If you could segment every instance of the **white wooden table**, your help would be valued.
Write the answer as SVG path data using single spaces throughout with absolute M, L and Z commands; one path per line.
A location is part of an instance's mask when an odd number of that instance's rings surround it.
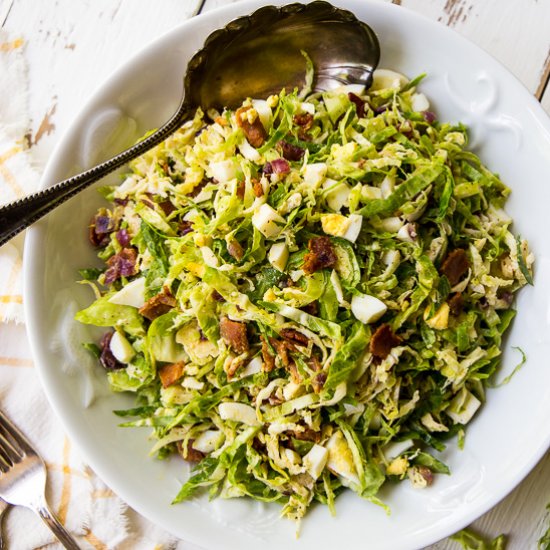
M 28 63 L 30 87 L 28 101 L 31 118 L 27 136 L 40 168 L 44 166 L 54 146 L 87 97 L 111 72 L 151 40 L 179 24 L 197 9 L 200 0 L 65 0 L 47 1 L 25 0 L 0 0 L 0 25 L 9 32 L 26 40 L 25 55 Z M 546 111 L 550 112 L 550 0 L 392 0 L 396 3 L 448 25 L 486 50 L 503 63 L 541 102 Z M 550 452 L 518 488 L 492 510 L 474 523 L 473 528 L 490 536 L 508 533 L 510 549 L 525 550 L 536 547 L 536 542 L 549 523 L 545 508 L 550 499 Z M 24 328 L 12 326 L 8 329 L 11 341 L 25 342 Z M 234 0 L 206 0 L 202 9 L 206 11 Z M 457 543 L 443 541 L 430 548 L 439 550 L 457 548 Z

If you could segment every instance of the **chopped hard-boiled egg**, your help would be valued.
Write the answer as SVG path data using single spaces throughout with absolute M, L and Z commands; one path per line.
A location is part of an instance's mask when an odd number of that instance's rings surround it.
M 122 363 L 127 363 L 134 357 L 136 352 L 130 343 L 120 332 L 116 331 L 111 338 L 109 346 L 112 353 L 115 358 Z
M 278 236 L 286 222 L 284 218 L 277 213 L 272 207 L 265 203 L 264 202 L 252 216 L 252 223 L 266 238 L 274 238 Z
M 211 177 L 221 183 L 225 183 L 232 180 L 236 177 L 236 164 L 230 159 L 226 160 L 220 161 L 210 163 L 210 166 L 209 166 Z
M 241 403 L 221 402 L 218 408 L 219 413 L 222 420 L 229 420 L 253 426 L 259 425 L 260 423 L 256 415 L 256 412 L 254 408 L 246 404 Z
M 314 163 L 310 164 L 307 164 L 304 169 L 303 180 L 304 184 L 309 187 L 316 188 L 319 186 L 324 179 L 327 171 L 327 167 L 326 163 Z
M 146 281 L 145 277 L 141 277 L 130 282 L 107 300 L 110 302 L 119 305 L 124 305 L 139 308 L 143 306 L 146 302 L 145 295 L 145 285 Z
M 278 270 L 282 272 L 284 271 L 289 255 L 289 251 L 287 246 L 284 242 L 280 242 L 272 245 L 269 251 L 268 256 L 268 260 L 273 267 Z
M 442 330 L 447 328 L 449 319 L 450 307 L 448 303 L 444 302 L 432 317 L 428 318 L 429 313 L 431 306 L 428 306 L 425 311 L 424 316 L 427 325 L 434 329 L 438 330 Z
M 352 297 L 351 304 L 351 311 L 358 320 L 366 324 L 374 322 L 381 318 L 387 310 L 387 306 L 379 299 L 370 295 L 364 294 L 357 294 Z
M 327 180 L 324 185 L 324 188 L 330 189 L 326 196 L 326 200 L 329 207 L 336 212 L 338 212 L 345 206 L 349 205 L 349 196 L 351 192 L 351 188 L 345 183 L 338 183 L 333 180 Z
M 328 452 L 327 467 L 335 474 L 339 476 L 343 485 L 348 486 L 351 484 L 359 484 L 359 479 L 357 475 L 351 451 L 344 436 L 341 431 L 336 431 L 325 445 Z
M 339 214 L 326 214 L 321 216 L 321 222 L 323 230 L 326 234 L 344 238 L 352 242 L 355 242 L 361 230 L 363 218 L 361 215 L 356 214 L 352 214 L 348 216 L 344 216 Z
M 221 443 L 223 439 L 223 433 L 219 430 L 207 430 L 195 439 L 192 445 L 193 448 L 203 453 L 208 454 L 212 452 L 218 448 Z
M 320 445 L 314 444 L 308 453 L 302 458 L 302 462 L 308 474 L 315 480 L 319 478 L 323 471 L 328 460 L 329 452 L 326 448 Z
M 403 74 L 387 69 L 376 69 L 373 74 L 373 81 L 370 90 L 373 91 L 389 88 L 393 88 L 398 89 L 408 82 L 408 78 Z

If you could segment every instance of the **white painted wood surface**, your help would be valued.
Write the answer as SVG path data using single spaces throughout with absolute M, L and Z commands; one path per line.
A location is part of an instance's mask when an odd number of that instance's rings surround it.
M 89 95 L 109 74 L 150 41 L 177 25 L 192 14 L 200 1 L 190 0 L 0 0 L 0 25 L 13 35 L 25 40 L 25 55 L 28 62 L 30 87 L 28 101 L 30 117 L 27 137 L 36 154 L 38 168 L 42 168 L 63 132 Z M 451 27 L 489 52 L 508 68 L 541 102 L 546 111 L 550 113 L 550 0 L 392 0 L 404 8 L 414 10 Z M 508 533 L 510 550 L 524 550 L 536 548 L 539 535 L 547 528 L 548 520 L 545 508 L 550 499 L 550 454 L 547 454 L 524 482 L 496 507 L 474 523 L 473 529 L 491 536 Z M 235 0 L 206 0 L 203 11 L 209 10 Z M 454 542 L 443 541 L 431 547 L 432 550 L 450 550 L 459 546 Z M 19 327 L 11 329 L 17 332 L 25 330 Z M 26 349 L 20 352 L 26 357 Z

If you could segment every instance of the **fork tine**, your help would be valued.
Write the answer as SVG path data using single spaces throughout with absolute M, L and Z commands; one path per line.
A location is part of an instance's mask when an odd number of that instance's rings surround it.
M 6 417 L 4 413 L 0 409 L 0 428 L 4 433 L 8 437 L 16 444 L 23 453 L 31 454 L 35 454 L 34 449 L 30 443 L 14 424 Z
M 0 428 L 0 451 L 2 458 L 6 461 L 8 465 L 12 465 L 18 462 L 22 459 L 24 455 L 18 447 L 13 445 L 4 434 L 4 430 Z

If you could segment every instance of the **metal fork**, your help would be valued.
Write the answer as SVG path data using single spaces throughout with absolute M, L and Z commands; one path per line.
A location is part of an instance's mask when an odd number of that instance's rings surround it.
M 9 504 L 1 499 L 0 500 L 0 550 L 5 550 L 5 547 L 3 535 L 3 519 L 4 513 L 10 506 Z
M 69 550 L 81 550 L 74 539 L 50 510 L 45 497 L 46 471 L 45 463 L 22 433 L 8 420 L 0 410 L 0 497 L 10 504 L 26 506 L 38 514 L 65 548 Z

